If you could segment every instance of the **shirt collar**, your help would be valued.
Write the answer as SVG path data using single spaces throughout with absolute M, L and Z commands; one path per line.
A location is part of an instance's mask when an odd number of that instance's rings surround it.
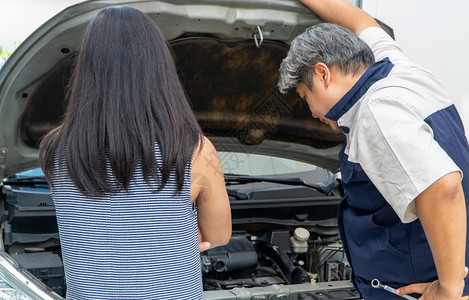
M 374 83 L 386 77 L 394 66 L 387 57 L 371 65 L 347 93 L 329 110 L 325 117 L 331 120 L 336 121 L 348 111 L 368 90 Z

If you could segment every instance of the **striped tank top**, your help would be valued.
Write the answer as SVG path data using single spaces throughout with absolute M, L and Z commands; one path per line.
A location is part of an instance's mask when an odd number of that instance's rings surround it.
M 197 236 L 197 215 L 191 204 L 190 197 L 190 165 L 186 170 L 185 181 L 182 191 L 179 195 L 174 195 L 177 188 L 176 176 L 172 174 L 168 183 L 161 192 L 155 193 L 158 183 L 149 184 L 145 182 L 141 169 L 137 169 L 128 191 L 124 191 L 97 198 L 83 196 L 75 187 L 64 169 L 59 168 L 56 162 L 53 183 L 52 196 L 55 204 L 65 273 L 68 299 L 202 299 L 202 284 L 200 260 Z M 157 160 L 161 164 L 160 151 L 156 151 Z

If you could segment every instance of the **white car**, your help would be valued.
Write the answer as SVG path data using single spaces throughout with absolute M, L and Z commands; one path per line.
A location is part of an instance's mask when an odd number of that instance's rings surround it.
M 83 2 L 65 9 L 39 28 L 18 47 L 0 70 L 0 178 L 1 184 L 0 223 L 0 299 L 61 299 L 67 295 L 54 207 L 47 184 L 38 166 L 38 144 L 43 135 L 58 124 L 64 111 L 66 90 L 75 59 L 86 25 L 104 7 L 115 5 L 133 6 L 148 14 L 160 28 L 173 50 L 180 76 L 202 129 L 218 150 L 222 161 L 232 209 L 233 237 L 228 245 L 204 251 L 201 255 L 205 299 L 360 299 L 350 280 L 352 272 L 342 248 L 336 222 L 336 208 L 341 199 L 341 190 L 337 154 L 342 147 L 343 136 L 331 131 L 329 127 L 312 118 L 308 107 L 299 100 L 294 92 L 286 96 L 279 94 L 276 85 L 279 64 L 286 55 L 291 40 L 306 28 L 322 21 L 297 0 L 249 1 L 210 0 L 116 1 L 99 0 Z
M 7 57 L 0 57 L 0 70 L 6 61 Z

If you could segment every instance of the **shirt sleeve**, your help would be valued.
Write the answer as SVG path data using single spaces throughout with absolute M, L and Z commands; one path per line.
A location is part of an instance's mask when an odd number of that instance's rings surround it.
M 434 139 L 431 127 L 417 114 L 404 104 L 393 98 L 370 101 L 362 111 L 356 137 L 352 142 L 356 150 L 353 159 L 360 163 L 366 174 L 386 200 L 393 208 L 403 223 L 410 222 L 418 218 L 415 206 L 414 199 L 436 181 L 447 174 L 456 171 L 462 172 L 453 161 Z
M 375 56 L 375 61 L 380 61 L 387 56 L 394 65 L 404 64 L 409 65 L 414 65 L 409 59 L 403 52 L 396 42 L 381 28 L 377 27 L 369 27 L 364 29 L 359 36 L 365 43 L 367 43 L 372 50 Z

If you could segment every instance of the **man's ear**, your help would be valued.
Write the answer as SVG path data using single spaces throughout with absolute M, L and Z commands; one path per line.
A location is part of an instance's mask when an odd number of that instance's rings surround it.
M 331 71 L 329 67 L 325 64 L 321 62 L 320 62 L 315 65 L 315 67 L 314 72 L 317 77 L 318 80 L 319 78 L 319 82 L 324 85 L 325 89 L 326 88 L 330 85 L 331 77 Z

